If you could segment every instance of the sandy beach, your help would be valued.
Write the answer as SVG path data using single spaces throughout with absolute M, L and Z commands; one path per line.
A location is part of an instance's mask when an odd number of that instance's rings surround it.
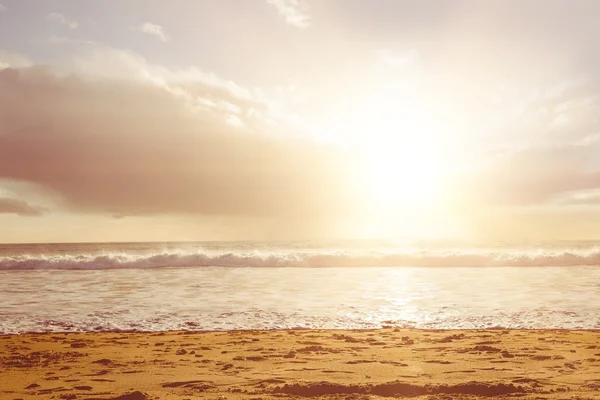
M 409 397 L 435 399 L 505 398 L 539 399 L 600 399 L 600 331 L 534 331 L 506 330 L 430 331 L 393 329 L 389 328 L 372 331 L 314 331 L 310 330 L 209 332 L 24 334 L 0 336 L 0 399 L 190 399 L 195 398 L 218 399 L 325 398 L 361 399 L 383 397 Z

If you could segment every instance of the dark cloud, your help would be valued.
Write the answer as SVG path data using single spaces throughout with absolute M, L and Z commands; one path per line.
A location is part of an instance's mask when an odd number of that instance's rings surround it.
M 75 76 L 57 76 L 42 68 L 27 69 L 4 69 L 0 74 L 0 178 L 36 183 L 59 194 L 66 209 L 83 212 L 107 212 L 117 215 L 152 213 L 191 213 L 211 215 L 225 215 L 318 217 L 327 214 L 351 211 L 346 209 L 347 199 L 354 196 L 349 172 L 354 163 L 341 150 L 291 135 L 282 124 L 274 128 L 255 114 L 266 105 L 246 99 L 237 102 L 234 95 L 226 96 L 221 88 L 203 85 L 201 98 L 195 94 L 200 91 L 197 84 L 191 89 L 104 79 L 86 79 Z M 240 129 L 226 122 L 226 108 L 238 108 L 236 118 L 248 129 Z M 204 109 L 202 100 L 207 98 L 211 104 L 225 103 L 224 109 Z
M 0 214 L 16 214 L 22 216 L 41 216 L 47 213 L 47 209 L 40 207 L 35 207 L 22 200 L 8 197 L 0 197 Z

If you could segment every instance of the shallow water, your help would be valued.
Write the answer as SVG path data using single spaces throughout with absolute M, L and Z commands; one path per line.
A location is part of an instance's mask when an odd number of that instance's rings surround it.
M 373 261 L 382 254 L 407 254 L 408 249 L 307 247 L 257 244 L 165 244 L 107 245 L 60 246 L 4 247 L 0 265 L 11 266 L 0 271 L 0 332 L 131 330 L 159 331 L 177 329 L 200 330 L 230 329 L 321 328 L 370 328 L 385 325 L 425 328 L 537 328 L 600 329 L 600 268 L 594 265 L 576 266 L 418 266 L 353 266 L 311 267 L 294 264 L 306 260 L 306 256 L 319 257 L 324 262 L 341 257 Z M 230 262 L 254 261 L 248 266 L 189 266 L 193 257 L 223 261 L 222 255 Z M 490 249 L 464 250 L 453 249 L 451 262 L 473 255 L 491 259 Z M 565 255 L 566 249 L 532 249 L 515 253 L 532 257 Z M 582 246 L 570 251 L 582 256 L 596 253 L 596 247 Z M 159 254 L 161 262 L 148 261 Z M 15 260 L 29 260 L 20 264 L 15 268 Z M 164 267 L 170 262 L 180 267 Z M 285 259 L 288 266 L 277 266 Z M 430 248 L 426 256 L 433 257 Z

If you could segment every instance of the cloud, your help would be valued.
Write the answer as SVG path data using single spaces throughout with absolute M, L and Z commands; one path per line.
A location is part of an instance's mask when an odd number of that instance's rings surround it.
M 288 24 L 295 26 L 299 28 L 306 28 L 310 26 L 311 22 L 311 18 L 305 13 L 301 9 L 301 0 L 267 0 L 267 3 L 275 7 L 280 15 L 283 16 Z
M 139 25 L 136 30 L 142 33 L 149 35 L 154 36 L 163 42 L 167 42 L 169 39 L 169 37 L 164 30 L 164 28 L 160 25 L 149 22 L 144 23 Z
M 559 205 L 584 206 L 588 205 L 591 206 L 595 206 L 600 205 L 600 188 L 598 189 L 582 190 L 578 190 L 567 192 L 556 199 L 555 203 Z
M 248 89 L 240 86 L 229 80 L 222 79 L 213 73 L 208 73 L 195 67 L 172 69 L 159 65 L 149 63 L 140 55 L 134 52 L 92 43 L 84 46 L 84 51 L 64 63 L 66 71 L 91 79 L 98 79 L 114 81 L 123 81 L 159 87 L 169 94 L 180 98 L 183 104 L 189 106 L 222 111 L 228 113 L 240 111 L 234 103 L 241 103 L 250 108 L 250 114 L 259 116 L 266 106 L 266 100 L 260 91 Z
M 468 209 L 474 207 L 534 207 L 569 203 L 568 198 L 577 203 L 577 198 L 572 198 L 571 194 L 575 192 L 583 193 L 600 188 L 600 166 L 596 165 L 597 155 L 600 151 L 600 142 L 588 146 L 572 145 L 563 145 L 529 148 L 523 149 L 501 157 L 487 168 L 474 172 L 455 184 L 455 199 Z
M 308 138 L 294 116 L 273 105 L 267 95 L 259 90 L 246 88 L 196 68 L 172 69 L 149 63 L 138 54 L 94 44 L 83 44 L 84 51 L 64 64 L 59 72 L 43 66 L 0 69 L 0 179 L 36 184 L 58 197 L 53 206 L 80 213 L 106 213 L 119 216 L 169 214 L 192 214 L 205 216 L 273 218 L 281 221 L 318 219 L 322 224 L 326 215 L 359 213 L 363 194 L 357 184 L 357 157 L 331 144 L 319 144 Z M 599 141 L 595 139 L 600 126 L 588 125 L 596 104 L 581 100 L 589 97 L 592 86 L 567 93 L 562 91 L 552 98 L 537 103 L 530 101 L 528 114 L 536 115 L 537 126 L 521 117 L 501 128 L 511 131 L 527 126 L 531 137 L 546 132 L 547 145 L 538 144 L 491 153 L 484 157 L 486 164 L 448 180 L 448 200 L 458 211 L 473 215 L 475 210 L 490 207 L 532 207 L 556 204 L 567 193 L 600 189 Z M 538 111 L 549 108 L 570 115 L 571 123 L 559 132 L 545 130 L 554 118 L 552 112 L 537 115 Z M 560 142 L 563 137 L 570 137 L 572 142 Z
M 0 12 L 6 11 L 7 9 L 7 7 L 2 4 L 0 4 Z
M 62 44 L 83 45 L 93 45 L 98 43 L 93 41 L 83 39 L 79 39 L 62 36 L 53 35 L 49 37 L 35 42 L 50 44 L 54 44 L 58 45 Z
M 597 116 L 600 111 L 600 99 L 598 95 L 598 81 L 592 79 L 539 86 L 535 85 L 530 91 L 522 88 L 510 96 L 508 88 L 490 103 L 485 97 L 474 97 L 471 101 L 471 118 L 466 114 L 459 133 L 452 136 L 458 140 L 458 159 L 468 159 L 462 172 L 446 182 L 449 200 L 468 214 L 477 208 L 500 207 L 514 209 L 556 207 L 566 202 L 562 200 L 569 193 L 600 188 L 600 159 L 597 155 L 600 151 L 600 120 Z M 560 119 L 564 123 L 556 124 Z M 452 151 L 446 148 L 445 153 Z
M 8 197 L 0 197 L 0 214 L 14 214 L 22 216 L 41 216 L 47 213 L 46 209 L 39 207 L 35 207 L 30 205 L 26 202 L 22 200 Z
M 320 144 L 294 133 L 295 128 L 269 113 L 269 104 L 240 87 L 199 71 L 173 71 L 143 63 L 144 59 L 126 52 L 107 52 L 100 59 L 107 61 L 106 69 L 97 64 L 98 72 L 57 74 L 45 67 L 0 70 L 0 178 L 39 185 L 59 195 L 62 207 L 75 212 L 121 215 L 156 214 L 186 214 L 275 218 L 283 222 L 293 219 L 321 223 L 320 217 L 348 211 L 345 199 L 356 196 L 348 170 L 355 164 L 341 149 Z M 130 79 L 120 79 L 116 72 L 131 73 Z M 234 116 L 237 124 L 227 123 Z
M 55 22 L 66 26 L 71 29 L 76 29 L 79 27 L 79 23 L 76 21 L 67 19 L 63 14 L 57 13 L 51 13 L 47 15 L 46 19 L 49 21 Z
M 0 51 L 0 70 L 10 67 L 16 68 L 27 67 L 31 66 L 32 62 L 25 57 L 21 55 L 12 53 L 5 53 Z

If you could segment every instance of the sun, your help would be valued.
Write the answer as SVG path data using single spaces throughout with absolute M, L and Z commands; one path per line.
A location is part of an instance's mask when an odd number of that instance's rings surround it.
M 369 150 L 364 157 L 362 166 L 364 183 L 371 205 L 380 211 L 388 214 L 392 214 L 411 210 L 420 209 L 432 203 L 435 199 L 438 182 L 437 171 L 428 158 L 427 152 L 413 145 L 403 142 L 396 145 L 392 143 L 387 143 Z
M 355 148 L 360 166 L 359 179 L 365 191 L 366 200 L 372 210 L 385 215 L 403 214 L 424 211 L 432 207 L 439 201 L 443 172 L 442 157 L 443 143 L 443 131 L 431 113 L 418 102 L 395 95 L 372 97 L 357 113 L 348 117 L 350 138 Z

